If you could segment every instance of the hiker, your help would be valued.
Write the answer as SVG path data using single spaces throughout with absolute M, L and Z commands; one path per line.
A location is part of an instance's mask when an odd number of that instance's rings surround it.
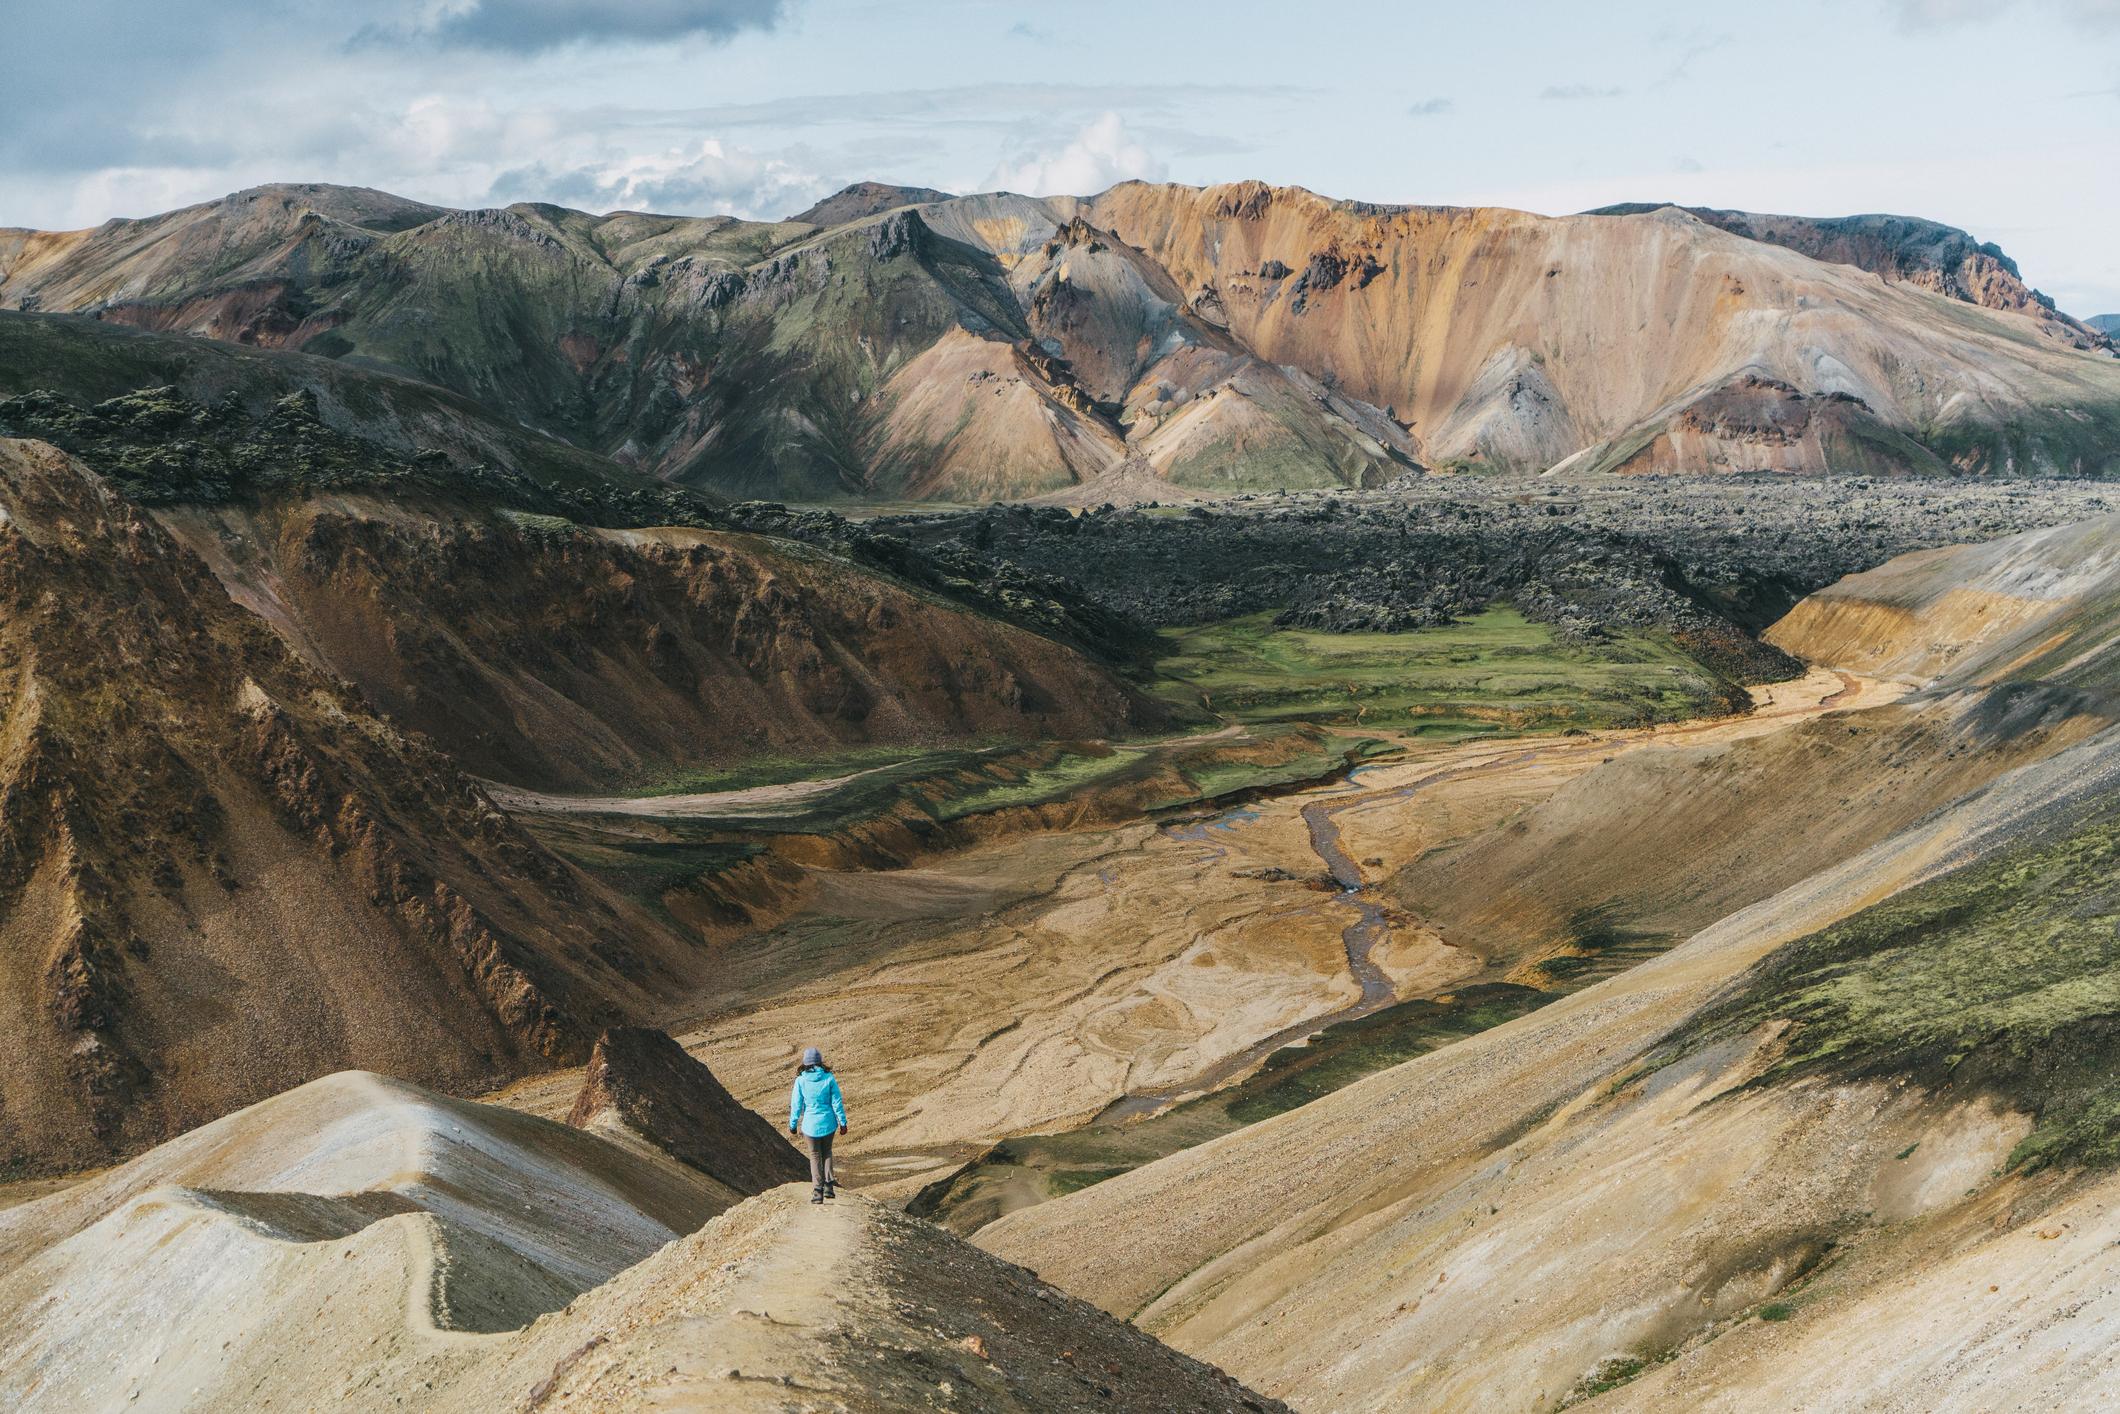
M 836 1197 L 832 1151 L 835 1136 L 847 1133 L 847 1116 L 838 1080 L 826 1065 L 818 1047 L 805 1047 L 791 1093 L 789 1133 L 806 1137 L 810 1148 L 810 1165 L 813 1181 L 813 1204 Z

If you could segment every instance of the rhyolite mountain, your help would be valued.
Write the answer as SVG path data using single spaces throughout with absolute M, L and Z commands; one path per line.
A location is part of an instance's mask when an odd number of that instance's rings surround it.
M 1676 209 L 1735 234 L 1792 249 L 1826 262 L 1858 266 L 1891 281 L 1904 281 L 1985 308 L 2027 313 L 2040 321 L 2044 333 L 2085 348 L 2110 348 L 2110 328 L 2060 312 L 2050 297 L 2026 284 L 2016 263 L 1992 242 L 1979 242 L 1963 230 L 1920 218 L 1870 213 L 1841 218 L 1813 218 L 1672 205 Z M 1595 209 L 1591 215 L 1637 215 L 1660 209 L 1655 203 L 1627 203 Z
M 1095 197 L 960 196 L 864 183 L 783 222 L 576 211 L 543 204 L 453 211 L 362 189 L 286 184 L 80 232 L 0 231 L 0 304 L 302 351 L 435 384 L 562 441 L 667 480 L 736 497 L 981 500 L 1170 483 L 1208 490 L 1375 485 L 1418 468 L 2108 475 L 2120 468 L 2120 362 L 2099 333 L 2056 312 L 2000 252 L 1948 227 L 1896 217 L 1820 221 L 1663 207 L 1554 218 L 1503 209 L 1375 206 L 1249 182 L 1202 188 L 1128 182 Z

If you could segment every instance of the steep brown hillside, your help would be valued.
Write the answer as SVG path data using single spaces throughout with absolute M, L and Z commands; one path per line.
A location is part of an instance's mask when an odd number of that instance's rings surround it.
M 425 733 L 471 772 L 535 788 L 582 789 L 634 782 L 677 767 L 858 744 L 928 744 L 987 736 L 1105 736 L 1160 723 L 1160 711 L 1080 654 L 793 542 L 690 529 L 593 530 L 544 519 L 436 508 L 431 514 L 371 497 L 346 496 L 163 511 L 164 524 L 215 569 L 236 599 L 268 620 L 316 666 L 354 683 L 397 722 Z
M 2111 726 L 2120 714 L 2064 690 L 2028 688 L 1994 694 L 1970 692 L 1833 714 L 1778 736 L 1725 747 L 1642 753 L 1588 773 L 1497 829 L 1411 863 L 1390 884 L 1396 901 L 1433 924 L 1448 941 L 1486 955 L 1545 950 L 1589 957 L 1634 939 L 1667 941 L 1683 937 L 1861 851 L 2016 766 L 2044 757 Z
M 598 1024 L 686 965 L 687 950 L 657 924 L 604 894 L 514 826 L 448 758 L 376 716 L 355 691 L 297 658 L 261 619 L 233 603 L 202 561 L 81 465 L 38 443 L 0 442 L 0 1032 L 0 1166 L 63 1170 L 126 1153 L 308 1077 L 356 1063 L 463 1091 L 584 1054 Z
M 2120 637 L 2120 517 L 2108 516 L 1981 544 L 1955 546 L 1898 557 L 1871 571 L 1850 576 L 1806 599 L 1769 632 L 1770 642 L 1800 656 L 1923 687 L 1935 682 L 1972 686 L 2033 677 L 2110 695 L 2120 693 L 2120 669 L 2111 650 Z

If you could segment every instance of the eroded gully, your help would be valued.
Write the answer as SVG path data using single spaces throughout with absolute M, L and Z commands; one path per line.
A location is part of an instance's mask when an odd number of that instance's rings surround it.
M 1344 849 L 1336 816 L 1347 809 L 1389 800 L 1403 800 L 1444 782 L 1519 767 L 1544 755 L 1580 753 L 1589 747 L 1572 743 L 1565 747 L 1538 749 L 1438 769 L 1399 786 L 1365 791 L 1359 784 L 1361 776 L 1382 766 L 1359 766 L 1350 771 L 1342 785 L 1301 808 L 1311 846 L 1337 887 L 1336 900 L 1356 909 L 1356 918 L 1341 932 L 1349 971 L 1361 988 L 1358 998 L 1344 1007 L 1296 1022 L 1221 1060 L 1176 1086 L 1128 1092 L 1101 1111 L 1094 1122 L 1104 1123 L 1148 1115 L 1178 1101 L 1215 1090 L 1244 1074 L 1273 1052 L 1304 1039 L 1325 1028 L 1373 1014 L 1398 1000 L 1396 986 L 1374 960 L 1375 949 L 1389 934 L 1388 908 L 1369 894 L 1370 885 L 1356 861 Z M 1221 821 L 1231 827 L 1257 817 L 1248 807 L 1170 829 L 1206 843 Z

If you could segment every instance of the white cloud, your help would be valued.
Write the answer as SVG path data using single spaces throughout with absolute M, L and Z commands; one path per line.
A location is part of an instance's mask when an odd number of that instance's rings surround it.
M 553 110 L 498 110 L 487 100 L 430 95 L 411 100 L 394 126 L 380 136 L 406 164 L 421 168 L 476 161 L 482 156 L 540 150 L 563 137 L 564 128 Z
M 1995 20 L 2017 6 L 2018 0 L 1892 0 L 1901 28 L 1911 33 Z M 2066 23 L 2087 31 L 2108 31 L 2120 27 L 2120 0 L 2028 0 L 2030 7 L 2056 17 Z
M 1166 166 L 1130 135 L 1118 114 L 1107 111 L 1079 131 L 1068 143 L 1056 150 L 1020 154 L 997 165 L 986 180 L 987 189 L 1014 191 L 1030 195 L 1092 195 L 1125 180 L 1161 180 L 1166 174 Z
M 692 215 L 723 214 L 752 219 L 778 219 L 805 208 L 835 185 L 832 181 L 780 158 L 731 146 L 714 137 L 658 153 L 621 155 L 557 170 L 540 162 L 502 172 L 494 182 L 490 198 L 498 203 L 519 200 L 549 201 L 596 211 L 629 210 Z

